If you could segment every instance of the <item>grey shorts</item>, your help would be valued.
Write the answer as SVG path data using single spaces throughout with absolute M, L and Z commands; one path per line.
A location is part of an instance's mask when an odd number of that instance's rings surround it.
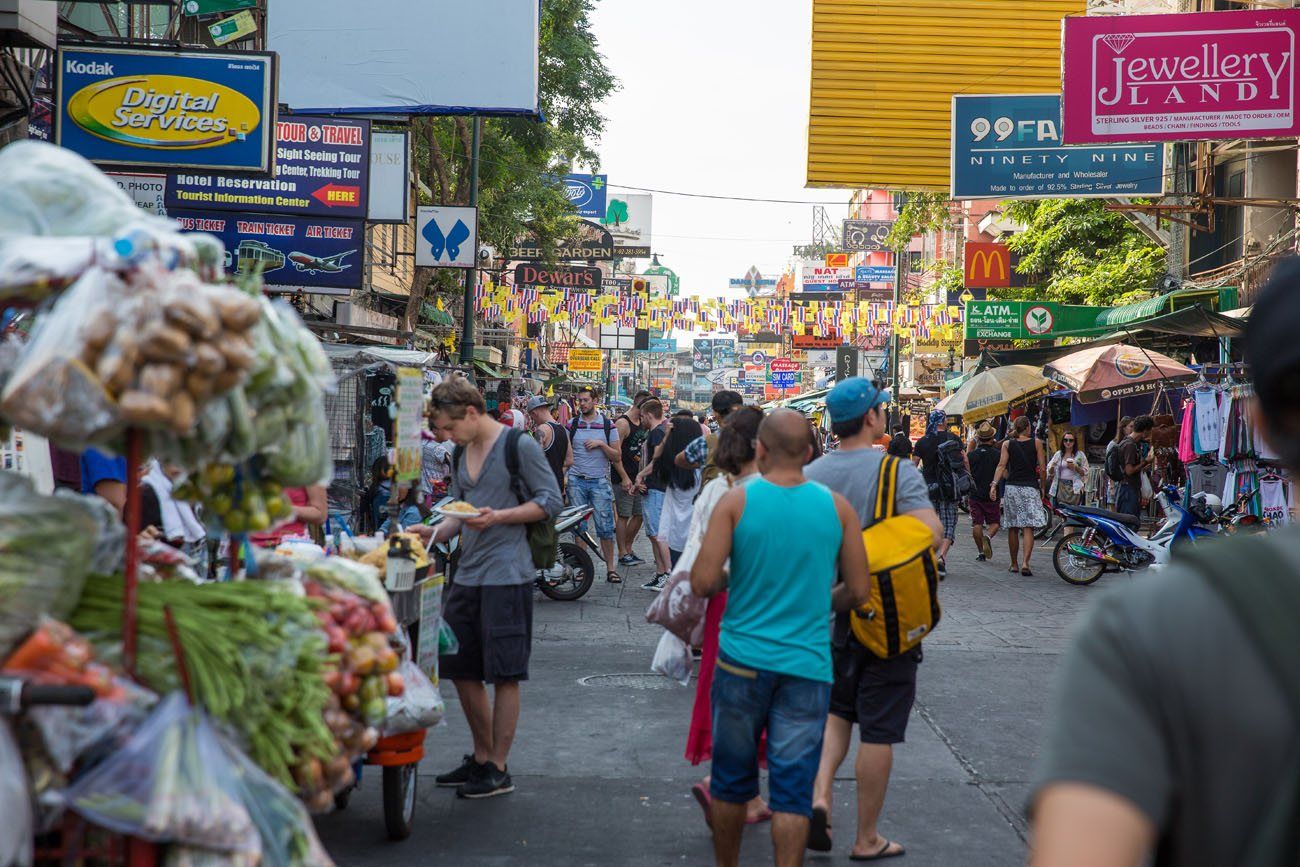
M 614 498 L 617 517 L 624 518 L 638 517 L 643 515 L 643 497 L 639 494 L 630 494 L 624 491 L 621 485 L 614 485 Z
M 511 586 L 465 586 L 453 583 L 444 597 L 443 618 L 458 640 L 460 649 L 454 654 L 439 656 L 439 675 L 444 679 L 478 681 L 491 684 L 527 680 L 531 649 L 534 589 L 531 583 Z

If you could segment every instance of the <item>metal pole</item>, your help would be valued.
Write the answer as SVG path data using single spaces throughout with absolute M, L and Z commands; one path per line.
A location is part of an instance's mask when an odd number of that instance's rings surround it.
M 901 306 L 903 281 L 905 277 L 904 251 L 895 250 L 893 254 L 895 259 L 895 280 L 893 292 L 893 311 L 890 324 L 890 361 L 893 402 L 897 410 L 900 403 L 901 374 L 900 365 L 900 358 L 901 342 L 896 330 L 895 319 Z
M 460 364 L 467 367 L 472 366 L 474 355 L 474 337 L 473 328 L 474 306 L 473 299 L 478 273 L 477 267 L 478 251 L 473 251 L 475 265 L 465 271 L 464 294 L 464 306 L 460 350 Z M 470 175 L 469 206 L 476 208 L 478 203 L 479 171 L 479 155 L 481 135 L 481 118 L 475 117 L 473 122 L 472 139 L 470 158 Z

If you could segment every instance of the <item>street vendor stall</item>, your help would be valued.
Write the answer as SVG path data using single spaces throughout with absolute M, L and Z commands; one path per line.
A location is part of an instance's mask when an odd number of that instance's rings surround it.
M 408 765 L 443 707 L 436 687 L 398 626 L 380 570 L 287 536 L 275 551 L 257 549 L 258 535 L 294 514 L 289 491 L 330 481 L 333 469 L 324 401 L 335 385 L 328 357 L 290 308 L 265 298 L 258 280 L 226 283 L 221 243 L 206 235 L 181 235 L 173 224 L 147 215 L 85 159 L 53 146 L 24 141 L 0 151 L 0 308 L 28 307 L 37 321 L 28 338 L 0 343 L 0 419 L 73 451 L 91 447 L 125 457 L 127 495 L 122 515 L 98 497 L 39 493 L 21 476 L 0 470 L 0 693 L 22 694 L 32 685 L 89 687 L 88 705 L 30 708 L 13 734 L 0 715 L 0 811 L 13 819 L 0 839 L 0 863 L 72 863 L 88 856 L 107 863 L 265 867 L 329 865 L 307 813 L 327 811 L 354 780 L 353 766 L 389 737 L 400 738 Z M 184 554 L 141 533 L 141 468 L 150 456 L 178 474 L 172 496 L 191 503 L 228 552 L 221 582 L 201 581 Z M 413 806 L 414 773 L 405 773 L 402 797 Z

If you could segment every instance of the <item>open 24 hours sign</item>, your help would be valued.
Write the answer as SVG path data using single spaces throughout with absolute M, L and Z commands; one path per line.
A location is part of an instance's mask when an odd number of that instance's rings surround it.
M 276 75 L 274 54 L 247 52 L 195 52 L 67 46 L 58 51 L 55 87 L 58 110 L 54 142 L 100 164 L 127 167 L 186 168 L 269 174 L 273 166 L 276 123 Z

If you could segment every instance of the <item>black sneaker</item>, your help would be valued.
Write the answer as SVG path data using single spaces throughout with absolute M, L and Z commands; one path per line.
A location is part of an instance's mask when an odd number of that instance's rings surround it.
M 976 558 L 976 562 L 986 562 L 987 558 L 984 553 L 980 553 Z
M 641 588 L 657 592 L 662 590 L 667 577 L 666 573 L 658 573 L 651 579 L 641 585 Z
M 624 565 L 633 566 L 644 564 L 646 561 L 633 552 L 620 558 L 620 563 Z
M 474 775 L 457 789 L 457 797 L 471 799 L 484 799 L 513 792 L 515 788 L 511 778 L 505 770 L 499 769 L 490 761 L 478 767 Z
M 435 780 L 437 787 L 458 787 L 470 781 L 482 766 L 476 762 L 472 754 L 464 755 L 462 764 L 454 770 L 437 776 Z
M 942 558 L 938 562 L 938 574 L 941 579 L 945 579 L 947 576 L 946 562 Z

